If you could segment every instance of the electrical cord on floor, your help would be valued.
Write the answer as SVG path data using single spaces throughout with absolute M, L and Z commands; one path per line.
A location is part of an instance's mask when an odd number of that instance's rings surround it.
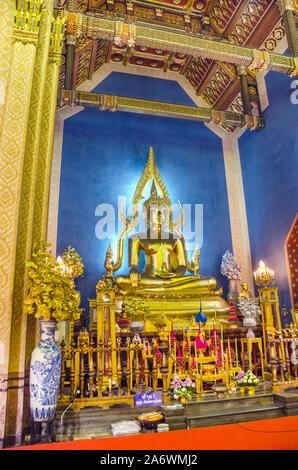
M 75 399 L 79 397 L 81 393 L 80 390 L 79 386 L 71 399 L 69 404 L 65 410 L 63 412 L 60 419 L 60 435 L 62 439 L 62 430 L 63 418 L 66 412 L 70 407 Z

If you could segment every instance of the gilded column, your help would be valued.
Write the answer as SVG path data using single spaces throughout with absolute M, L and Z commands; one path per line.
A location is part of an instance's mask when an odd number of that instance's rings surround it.
M 68 34 L 67 37 L 67 50 L 66 61 L 65 82 L 65 88 L 71 90 L 73 87 L 73 69 L 75 53 L 76 37 L 73 35 Z
M 8 264 L 9 262 L 9 255 L 5 256 L 6 247 L 2 241 L 2 235 L 5 230 L 5 225 L 8 227 L 9 219 L 7 219 L 7 223 L 3 226 L 6 215 L 1 213 L 1 226 L 0 231 L 1 235 L 0 244 L 0 257 L 1 261 L 0 272 L 0 385 L 0 449 L 3 445 L 3 441 L 5 421 L 6 393 L 7 388 L 8 366 L 8 350 L 10 326 L 10 316 L 6 310 L 8 298 L 4 297 L 5 293 L 6 281 L 9 270 Z M 9 77 L 12 48 L 13 23 L 15 3 L 10 0 L 8 0 L 2 3 L 0 19 L 0 141 L 1 143 L 2 123 L 2 118 L 7 98 L 7 88 Z M 0 194 L 0 207 L 2 208 L 4 202 Z M 0 186 L 3 187 L 2 178 L 2 173 L 0 176 Z M 0 166 L 4 166 L 0 155 Z M 3 259 L 6 259 L 7 265 L 2 264 Z
M 245 66 L 238 66 L 237 69 L 238 75 L 240 76 L 241 88 L 241 95 L 243 107 L 243 111 L 245 115 L 251 114 L 250 95 L 249 97 L 248 83 L 247 70 Z
M 36 185 L 34 224 L 34 228 L 33 241 L 45 240 L 47 235 L 48 202 L 50 181 L 52 152 L 53 138 L 58 84 L 58 79 L 62 47 L 62 42 L 64 31 L 65 18 L 58 17 L 53 20 L 46 80 L 43 107 L 43 112 L 41 128 L 39 156 Z
M 76 39 L 75 35 L 69 34 L 67 34 L 67 43 L 66 50 L 67 48 L 66 61 L 66 67 L 65 84 L 65 88 L 68 89 L 72 89 L 73 87 L 73 70 L 75 51 Z M 76 12 L 78 8 L 78 4 L 77 0 L 68 0 L 68 11 L 71 12 Z
M 33 77 L 25 153 L 18 236 L 16 254 L 15 278 L 13 296 L 12 324 L 10 348 L 9 369 L 11 375 L 25 377 L 25 401 L 21 399 L 20 395 L 24 390 L 17 395 L 14 388 L 8 395 L 8 408 L 11 409 L 10 415 L 18 410 L 17 403 L 24 403 L 24 421 L 28 424 L 29 412 L 28 383 L 30 359 L 32 351 L 35 346 L 36 319 L 23 313 L 23 308 L 26 292 L 27 278 L 26 261 L 31 257 L 33 226 L 36 175 L 39 152 L 40 130 L 42 120 L 43 104 L 52 20 L 53 6 L 54 0 L 44 0 L 41 16 Z M 6 431 L 10 435 L 15 434 L 15 425 L 16 419 L 10 419 Z
M 5 102 L 1 117 L 1 124 L 2 130 L 0 146 L 0 212 L 1 216 L 0 259 L 0 334 L 1 348 L 0 373 L 3 381 L 0 393 L 1 412 L 0 425 L 0 446 L 3 442 L 5 423 L 5 410 L 7 402 L 7 390 L 14 387 L 13 378 L 9 378 L 9 357 L 12 311 L 12 305 L 18 225 L 23 168 L 30 102 L 38 33 L 42 4 L 42 0 L 33 0 L 29 3 L 17 1 L 14 19 L 9 73 L 5 97 Z M 13 7 L 10 3 L 9 8 L 15 7 L 15 1 Z M 18 382 L 19 389 L 23 386 Z
M 1 123 L 1 119 L 4 108 L 10 65 L 10 61 L 12 49 L 12 45 L 13 23 L 15 2 L 11 0 L 4 0 L 1 4 L 0 27 L 0 141 L 2 128 Z
M 295 20 L 294 5 L 294 0 L 278 0 L 278 5 L 280 9 L 281 14 L 284 20 L 289 51 L 291 56 L 298 57 L 298 36 L 296 24 Z

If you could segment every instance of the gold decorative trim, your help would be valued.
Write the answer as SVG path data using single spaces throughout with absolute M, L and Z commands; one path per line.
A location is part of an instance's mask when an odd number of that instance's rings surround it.
M 62 49 L 65 30 L 65 28 L 66 16 L 62 18 L 59 17 L 55 18 L 53 16 L 52 20 L 52 24 L 50 40 L 50 52 L 59 55 L 61 55 Z
M 243 127 L 243 128 L 251 130 L 255 130 L 257 127 L 258 123 L 257 118 L 256 116 L 246 115 L 245 116 L 245 123 Z
M 21 42 L 25 44 L 27 43 L 36 45 L 38 41 L 38 33 L 34 32 L 15 30 L 13 32 L 13 42 L 17 41 Z
M 252 62 L 247 69 L 251 71 L 256 70 L 267 70 L 270 64 L 270 57 L 269 52 L 265 51 L 262 51 L 254 49 L 253 52 L 253 57 L 254 57 Z
M 222 124 L 227 123 L 239 127 L 244 126 L 247 121 L 244 114 L 236 113 L 229 111 L 218 111 L 207 108 L 196 107 L 180 105 L 169 103 L 146 100 L 124 97 L 107 95 L 81 91 L 60 89 L 59 92 L 59 101 L 67 105 L 87 106 L 97 108 L 103 111 L 110 111 L 141 112 L 144 114 L 149 114 L 182 119 L 188 119 L 203 122 L 210 122 L 211 120 L 216 124 Z M 264 128 L 264 118 L 254 117 L 253 121 L 256 128 Z
M 282 16 L 287 10 L 290 11 L 295 11 L 295 7 L 296 8 L 298 7 L 294 5 L 294 0 L 278 0 L 277 2 Z
M 62 17 L 53 18 L 52 23 L 50 42 L 49 58 L 46 75 L 46 81 L 43 108 L 43 119 L 41 128 L 39 160 L 37 174 L 34 223 L 34 228 L 33 241 L 46 240 L 47 230 L 48 207 L 51 167 L 52 149 L 57 95 L 59 72 L 60 59 L 62 50 L 62 42 L 64 37 L 66 16 Z
M 261 51 L 244 46 L 222 41 L 217 41 L 194 35 L 183 33 L 168 27 L 159 28 L 154 25 L 134 24 L 129 23 L 129 28 L 134 31 L 133 36 L 133 40 L 137 46 L 149 47 L 166 50 L 170 52 L 175 52 L 192 55 L 194 57 L 201 57 L 237 65 L 244 65 L 251 68 L 257 68 L 268 69 L 284 73 L 291 73 L 295 68 L 294 63 L 291 57 L 265 51 Z M 83 14 L 79 13 L 67 12 L 67 33 L 78 36 L 106 39 L 113 41 L 117 33 L 117 27 L 118 22 L 114 19 Z
M 136 27 L 134 24 L 130 23 L 125 23 L 117 20 L 116 25 L 116 29 L 114 41 L 117 46 L 121 46 L 126 45 L 130 47 L 134 47 L 135 43 L 136 31 Z
M 298 76 L 298 58 L 296 57 L 294 58 L 293 58 L 295 66 L 294 70 L 290 73 L 290 77 L 293 78 L 297 76 Z
M 16 2 L 16 7 L 14 17 L 14 22 L 13 41 L 20 41 L 24 43 L 31 43 L 36 44 L 38 41 L 38 35 L 43 4 L 43 0 L 30 0 L 26 1 L 18 0 Z

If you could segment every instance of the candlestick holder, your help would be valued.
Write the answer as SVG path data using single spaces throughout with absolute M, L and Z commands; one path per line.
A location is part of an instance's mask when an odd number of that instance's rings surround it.
M 271 284 L 274 282 L 275 276 L 274 271 L 268 268 L 263 261 L 260 261 L 259 266 L 255 272 L 254 273 L 254 279 L 257 286 L 265 287 L 266 288 Z

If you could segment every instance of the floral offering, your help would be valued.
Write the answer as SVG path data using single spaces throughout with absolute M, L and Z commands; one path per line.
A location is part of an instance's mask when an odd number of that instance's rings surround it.
M 260 382 L 258 378 L 254 375 L 252 371 L 247 371 L 246 373 L 243 371 L 241 371 L 237 374 L 236 379 L 236 380 L 239 386 L 244 386 L 251 387 L 249 386 L 255 387 Z
M 192 395 L 195 389 L 195 383 L 190 379 L 192 378 L 187 377 L 184 381 L 179 378 L 179 376 L 175 376 L 171 382 L 170 389 L 173 394 L 174 398 L 174 399 L 178 399 L 181 397 L 183 397 L 187 399 L 191 398 Z

